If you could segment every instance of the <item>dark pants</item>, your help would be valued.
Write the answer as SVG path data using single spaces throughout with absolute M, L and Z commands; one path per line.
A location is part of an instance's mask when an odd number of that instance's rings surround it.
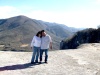
M 42 56 L 44 52 L 45 54 L 45 62 L 47 62 L 48 58 L 48 49 L 41 49 L 40 52 L 40 61 L 42 61 Z

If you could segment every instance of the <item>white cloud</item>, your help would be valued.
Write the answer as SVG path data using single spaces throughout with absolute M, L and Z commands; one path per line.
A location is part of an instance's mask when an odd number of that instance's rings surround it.
M 55 22 L 68 25 L 69 26 L 74 27 L 72 26 L 77 27 L 89 27 L 87 28 L 92 27 L 98 27 L 96 26 L 100 24 L 100 23 L 99 19 L 100 21 L 100 13 L 99 15 L 100 11 L 83 11 L 69 12 L 58 13 L 60 12 L 56 13 L 58 12 L 52 12 L 38 11 L 32 11 L 34 12 L 30 12 L 30 13 L 26 15 L 32 18 L 38 19 L 51 22 Z
M 95 0 L 92 2 L 98 5 L 100 5 L 100 0 Z
M 96 0 L 96 2 L 100 3 L 100 0 Z
M 0 18 L 8 18 L 19 14 L 21 12 L 19 10 L 13 7 L 9 6 L 1 6 L 0 9 Z
M 66 12 L 52 12 L 39 10 L 35 11 L 34 10 L 28 11 L 26 11 L 22 12 L 24 11 L 13 7 L 7 6 L 4 7 L 0 7 L 0 11 L 3 11 L 1 12 L 0 13 L 0 18 L 6 18 L 18 15 L 24 15 L 29 17 L 32 18 L 36 19 L 50 22 L 54 22 L 58 23 L 65 24 L 72 27 L 97 27 L 97 25 L 100 25 L 100 13 L 99 15 L 100 11 L 100 10 L 93 11 L 95 10 L 87 11 L 88 10 L 80 11 Z

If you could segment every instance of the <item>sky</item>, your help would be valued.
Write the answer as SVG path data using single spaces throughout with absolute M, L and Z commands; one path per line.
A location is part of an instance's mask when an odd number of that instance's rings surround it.
M 70 27 L 81 28 L 96 28 L 99 24 L 100 26 L 100 0 L 0 0 L 0 19 L 2 19 L 9 18 L 14 16 L 23 15 L 33 19 L 41 20 L 49 22 L 53 22 L 57 23 L 64 24 Z

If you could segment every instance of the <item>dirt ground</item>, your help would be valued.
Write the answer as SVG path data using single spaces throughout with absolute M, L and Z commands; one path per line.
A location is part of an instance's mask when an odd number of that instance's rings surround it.
M 43 63 L 41 64 L 31 65 L 30 62 L 32 54 L 32 52 L 18 52 L 4 51 L 0 51 L 0 75 L 100 75 L 100 44 L 84 44 L 78 47 L 80 48 L 72 50 L 70 50 L 72 49 L 68 50 L 49 51 L 49 57 L 48 64 Z

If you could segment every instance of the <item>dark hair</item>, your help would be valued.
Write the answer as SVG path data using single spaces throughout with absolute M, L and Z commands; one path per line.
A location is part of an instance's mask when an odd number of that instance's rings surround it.
M 45 32 L 45 30 L 41 30 L 40 32 L 41 34 L 40 38 L 42 38 L 42 32 Z
M 40 33 L 41 35 L 41 31 L 39 31 L 36 35 L 38 38 Z
M 41 34 L 43 32 L 45 32 L 45 30 L 41 30 Z

